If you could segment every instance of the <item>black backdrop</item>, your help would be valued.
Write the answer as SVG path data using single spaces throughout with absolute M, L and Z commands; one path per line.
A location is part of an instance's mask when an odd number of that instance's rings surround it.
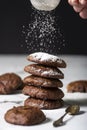
M 30 23 L 29 22 L 32 11 L 32 7 L 31 4 L 29 0 L 0 0 L 0 54 L 6 54 L 4 53 L 11 54 L 22 54 L 26 53 L 25 48 L 21 47 L 21 41 L 23 45 L 23 40 L 21 37 L 21 29 L 22 25 Z M 86 43 L 87 45 L 87 20 L 85 20 L 81 19 L 77 13 L 75 13 L 71 6 L 68 4 L 67 0 L 61 0 L 61 2 L 59 6 L 57 7 L 56 12 L 56 16 L 58 11 L 58 15 L 62 18 L 64 30 L 65 37 L 66 39 L 66 43 L 65 47 L 58 52 L 58 53 L 63 54 L 87 54 Z

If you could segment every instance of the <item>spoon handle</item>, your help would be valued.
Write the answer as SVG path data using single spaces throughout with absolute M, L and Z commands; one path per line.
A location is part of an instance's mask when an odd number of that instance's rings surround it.
M 61 126 L 63 123 L 63 118 L 66 116 L 67 112 L 65 114 L 55 121 L 54 120 L 53 124 L 54 127 Z

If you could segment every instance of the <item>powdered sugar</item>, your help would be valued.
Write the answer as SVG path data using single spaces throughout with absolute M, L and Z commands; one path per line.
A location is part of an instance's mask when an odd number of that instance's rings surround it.
M 42 68 L 40 69 L 41 68 L 37 69 L 36 69 L 33 67 L 31 68 L 37 75 L 40 74 L 39 77 L 41 75 L 43 77 L 51 77 L 55 78 L 59 77 L 63 77 L 63 73 L 59 71 L 56 69 L 57 70 L 53 69 L 49 69 L 47 66 L 43 72 Z
M 47 53 L 41 52 L 35 52 L 37 53 L 33 53 L 28 56 L 30 56 L 34 58 L 32 59 L 43 61 L 50 61 L 55 62 L 62 63 L 62 59 L 58 58 L 58 57 Z
M 24 49 L 26 49 L 25 52 L 27 52 L 29 54 L 33 52 L 37 52 L 39 51 L 46 52 L 54 54 L 58 54 L 63 48 L 64 46 L 65 48 L 65 40 L 62 28 L 62 22 L 60 17 L 59 16 L 55 16 L 55 11 L 50 11 L 48 12 L 44 11 L 40 11 L 33 9 L 32 8 L 31 20 L 28 24 L 27 26 L 23 25 L 22 32 L 24 39 L 23 44 L 20 46 Z
M 62 76 L 63 74 L 57 71 L 53 70 L 48 70 L 50 71 L 45 71 L 42 73 L 41 74 L 42 76 L 45 75 L 58 76 Z
M 30 64 L 32 65 L 29 65 L 25 68 L 27 68 L 27 72 L 28 72 L 35 75 L 43 77 L 45 77 L 50 78 L 48 77 L 52 78 L 56 78 L 54 79 L 59 78 L 63 78 L 64 76 L 62 72 L 57 68 L 52 68 L 54 67 L 50 68 L 52 67 L 48 67 L 40 65 L 34 64 Z

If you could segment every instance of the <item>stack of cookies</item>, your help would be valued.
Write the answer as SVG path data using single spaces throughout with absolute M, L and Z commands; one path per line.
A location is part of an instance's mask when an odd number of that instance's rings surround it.
M 39 52 L 35 52 L 37 53 L 30 54 L 26 59 L 32 63 L 26 66 L 25 65 L 24 71 L 29 73 L 29 76 L 25 77 L 23 80 L 23 81 L 25 85 L 22 91 L 24 95 L 29 95 L 29 97 L 24 101 L 24 105 L 27 106 L 33 106 L 38 107 L 42 109 L 56 109 L 62 107 L 64 105 L 64 101 L 61 99 L 65 96 L 64 95 L 63 91 L 59 88 L 63 87 L 63 84 L 61 80 L 59 80 L 64 78 L 64 75 L 59 68 L 65 68 L 66 66 L 66 64 L 64 60 L 60 59 L 56 56 L 48 54 L 49 53 Z

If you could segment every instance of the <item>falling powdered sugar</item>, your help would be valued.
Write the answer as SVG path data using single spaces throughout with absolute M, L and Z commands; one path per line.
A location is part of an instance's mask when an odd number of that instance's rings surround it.
M 53 53 L 58 54 L 58 53 L 61 49 L 62 48 L 65 46 L 65 41 L 63 33 L 60 26 L 61 25 L 60 22 L 59 18 L 56 16 L 55 15 L 55 11 L 40 11 L 33 9 L 32 8 L 31 20 L 29 24 L 27 25 L 29 26 L 24 26 L 23 24 L 23 27 L 22 32 L 24 37 L 25 43 L 25 45 L 21 45 L 22 47 L 26 46 L 26 52 L 29 54 L 30 53 L 39 51 L 44 52 Z

